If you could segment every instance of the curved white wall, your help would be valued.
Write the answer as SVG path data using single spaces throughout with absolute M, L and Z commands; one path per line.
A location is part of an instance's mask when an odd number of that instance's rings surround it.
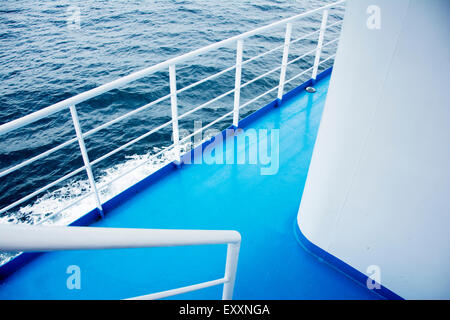
M 382 284 L 406 299 L 450 298 L 450 52 L 450 1 L 446 0 L 380 0 L 350 0 L 347 4 L 347 11 L 328 95 L 298 216 L 299 228 L 310 241 L 364 273 L 370 265 L 380 266 Z M 371 4 L 380 7 L 380 29 L 367 29 L 367 9 Z

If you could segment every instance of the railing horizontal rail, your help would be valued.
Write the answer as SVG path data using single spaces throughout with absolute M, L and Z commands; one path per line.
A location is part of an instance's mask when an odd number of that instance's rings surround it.
M 327 29 L 335 26 L 341 23 L 343 23 L 343 20 L 341 19 L 337 21 L 326 26 Z
M 219 76 L 236 68 L 236 66 L 234 65 L 214 74 L 203 79 L 186 86 L 182 88 L 177 90 L 177 93 L 180 93 L 192 88 L 207 81 L 217 78 Z
M 195 131 L 191 134 L 181 139 L 180 142 L 183 142 L 198 134 L 202 132 L 213 125 L 223 120 L 233 114 L 233 111 L 232 111 L 216 119 L 203 127 L 202 128 Z
M 149 131 L 117 148 L 100 157 L 95 160 L 91 161 L 91 164 L 94 165 L 109 157 L 126 148 L 134 144 L 156 132 L 168 126 L 173 122 L 169 121 Z
M 302 54 L 302 55 L 295 58 L 290 61 L 287 62 L 288 66 L 289 65 L 298 61 L 308 56 L 309 55 L 313 54 L 316 50 L 316 48 L 313 49 L 304 54 Z
M 181 119 L 203 108 L 211 104 L 212 103 L 217 101 L 234 92 L 235 90 L 236 89 L 232 89 L 218 96 L 199 106 L 194 108 L 194 109 L 188 111 L 178 117 L 178 119 Z
M 338 41 L 339 39 L 340 38 L 336 38 L 334 39 L 329 41 L 323 44 L 322 47 L 323 48 L 332 44 Z
M 290 44 L 293 44 L 298 42 L 302 40 L 304 40 L 318 33 L 319 33 L 320 30 L 317 30 L 308 34 L 298 38 L 291 41 Z
M 149 157 L 150 158 L 143 161 L 143 162 L 138 165 L 127 170 L 120 175 L 103 184 L 99 185 L 98 189 L 101 190 L 105 188 L 114 182 L 121 178 L 127 174 L 128 174 L 148 163 L 165 152 L 167 152 L 173 148 L 173 144 L 168 147 L 163 149 Z
M 160 299 L 168 297 L 175 295 L 181 294 L 198 290 L 218 285 L 228 282 L 226 278 L 222 278 L 220 279 L 214 280 L 193 285 L 179 288 L 151 294 L 139 296 L 131 298 L 125 300 L 153 300 Z
M 255 82 L 271 74 L 272 73 L 281 69 L 281 66 L 277 66 L 279 67 L 274 68 L 269 71 L 264 73 L 241 85 L 241 88 L 243 88 L 249 85 L 250 84 Z
M 287 79 L 285 83 L 288 83 L 298 78 L 303 75 L 309 71 L 310 71 L 315 67 L 311 67 L 307 69 L 300 73 L 295 76 L 294 76 L 288 80 Z
M 239 232 L 231 230 L 186 230 L 152 229 L 108 228 L 82 227 L 40 226 L 18 225 L 0 225 L 0 250 L 7 251 L 23 251 L 42 252 L 62 250 L 81 250 L 164 247 L 222 244 L 227 244 L 227 253 L 225 274 L 223 278 L 194 285 L 133 298 L 136 299 L 157 299 L 216 285 L 224 284 L 222 299 L 232 299 L 238 261 L 241 239 Z
M 145 110 L 152 106 L 169 98 L 171 94 L 168 94 L 153 101 L 147 104 L 129 112 L 112 120 L 101 125 L 95 128 L 90 130 L 83 134 L 83 137 L 87 137 L 99 131 L 108 127 L 113 124 L 118 122 L 131 116 L 137 113 Z
M 320 62 L 319 65 L 326 62 L 327 61 L 331 59 L 335 58 L 336 54 L 332 54 L 334 55 L 331 55 L 325 59 Z
M 244 109 L 243 108 L 258 100 L 264 96 L 274 91 L 274 90 L 278 89 L 278 86 L 276 86 L 271 89 L 267 91 L 248 101 L 240 106 L 240 109 Z
M 220 230 L 194 230 L 160 229 L 118 228 L 83 227 L 47 226 L 10 225 L 0 224 L 0 229 L 2 236 L 0 239 L 0 250 L 9 251 L 25 251 L 40 252 L 64 250 L 116 249 L 127 248 L 160 247 L 238 243 L 241 241 L 241 235 L 236 231 Z
M 244 65 L 262 57 L 282 48 L 283 48 L 284 45 L 283 44 L 276 47 L 262 53 L 258 55 L 243 61 L 241 65 L 243 66 Z

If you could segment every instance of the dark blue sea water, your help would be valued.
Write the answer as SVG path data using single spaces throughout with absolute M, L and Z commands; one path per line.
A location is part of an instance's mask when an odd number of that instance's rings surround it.
M 321 0 L 305 1 L 298 0 L 278 1 L 261 0 L 191 1 L 150 0 L 95 1 L 43 1 L 19 0 L 0 2 L 0 125 L 133 72 L 220 40 L 323 5 L 334 1 Z M 77 106 L 83 131 L 89 130 L 167 94 L 169 90 L 167 71 L 155 74 L 87 101 Z M 75 137 L 70 113 L 66 110 L 0 137 L 0 172 Z M 75 143 L 0 179 L 0 209 L 35 191 L 83 165 L 78 145 Z M 167 100 L 96 133 L 85 140 L 91 161 L 156 127 L 170 120 L 170 101 Z M 82 172 L 74 177 L 1 214 L 0 223 L 36 223 L 60 209 L 89 190 L 86 174 Z M 94 166 L 95 179 L 100 184 L 109 180 L 122 171 L 146 160 L 152 154 L 171 144 L 171 127 L 169 126 Z M 235 61 L 235 46 L 214 51 L 177 66 L 177 84 L 180 88 L 233 65 Z M 233 88 L 234 70 L 179 95 L 179 115 Z M 180 127 L 192 132 L 195 120 L 201 120 L 204 125 L 232 110 L 234 96 L 230 95 L 180 121 Z M 244 60 L 282 44 L 284 39 L 284 27 L 249 38 L 244 44 Z M 243 70 L 243 81 L 247 81 L 279 65 L 282 52 L 278 51 L 246 65 Z M 244 88 L 241 94 L 242 104 L 278 84 L 279 72 L 276 72 Z M 149 173 L 165 160 L 160 157 L 130 178 L 102 190 L 103 200 L 115 194 L 129 184 Z M 320 13 L 294 23 L 293 39 L 315 30 L 320 24 Z M 290 52 L 291 59 L 315 47 L 317 34 L 292 46 Z M 288 67 L 287 79 L 311 66 L 313 59 L 312 55 Z M 78 206 L 54 223 L 68 223 L 77 214 L 83 214 L 94 204 L 88 200 L 83 206 Z M 241 115 L 245 116 L 275 98 L 276 91 L 244 109 Z M 75 9 L 80 12 L 79 29 L 69 23 Z M 342 10 L 331 10 L 329 24 L 342 17 Z M 231 117 L 213 127 L 221 130 L 230 125 Z M 339 28 L 332 28 L 326 35 L 326 41 L 335 37 Z M 288 85 L 286 91 L 309 78 L 303 77 Z M 324 49 L 323 58 L 335 51 L 335 45 Z M 320 69 L 331 66 L 332 59 Z

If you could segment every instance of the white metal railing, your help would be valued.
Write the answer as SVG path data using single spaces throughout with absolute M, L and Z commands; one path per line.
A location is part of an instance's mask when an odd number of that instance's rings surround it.
M 84 164 L 83 166 L 28 195 L 0 209 L 0 214 L 4 213 L 65 180 L 85 170 L 90 184 L 90 191 L 58 211 L 53 213 L 37 223 L 43 223 L 88 197 L 94 196 L 97 208 L 103 217 L 102 203 L 99 193 L 116 180 L 151 161 L 163 153 L 172 150 L 175 154 L 175 163 L 181 160 L 180 144 L 193 136 L 232 115 L 234 126 L 238 127 L 240 110 L 276 90 L 278 99 L 282 99 L 285 85 L 307 73 L 312 72 L 311 79 L 315 81 L 320 64 L 334 58 L 334 54 L 321 62 L 322 48 L 336 42 L 337 38 L 323 44 L 324 36 L 326 29 L 340 24 L 342 19 L 327 25 L 328 11 L 333 8 L 341 8 L 342 0 L 307 12 L 296 15 L 207 46 L 168 60 L 121 78 L 57 103 L 48 107 L 7 123 L 0 126 L 0 136 L 58 112 L 69 109 L 71 114 L 76 133 L 76 137 L 40 154 L 0 172 L 0 177 L 5 176 L 53 153 L 77 141 L 79 145 Z M 83 133 L 78 120 L 76 105 L 94 97 L 165 69 L 169 70 L 170 93 L 151 102 L 90 130 Z M 91 135 L 169 98 L 171 102 L 171 120 L 157 127 L 90 162 L 84 140 Z M 101 185 L 97 185 L 92 171 L 92 166 L 160 130 L 172 125 L 173 144 L 165 149 L 153 155 L 146 161 L 126 171 L 110 181 Z M 176 65 L 212 50 L 228 46 L 236 43 L 236 61 L 235 65 L 180 89 L 177 88 L 176 71 Z M 178 114 L 177 95 L 200 84 L 213 79 L 235 68 L 235 84 L 234 88 L 180 115 Z M 234 94 L 234 104 L 233 111 L 229 112 L 188 136 L 180 139 L 179 134 L 178 121 L 191 114 L 232 93 Z M 286 27 L 284 44 L 276 47 L 244 61 L 243 54 L 244 40 L 257 34 L 282 26 Z M 241 83 L 242 67 L 250 62 L 262 57 L 283 48 L 283 54 L 281 64 L 273 69 L 245 83 Z M 240 100 L 240 89 L 273 73 L 280 70 L 279 84 L 273 88 L 242 104 Z M 291 40 L 293 22 L 317 13 L 322 13 L 321 28 L 299 38 Z M 289 61 L 289 52 L 292 45 L 317 34 L 319 34 L 316 48 Z M 314 64 L 286 81 L 287 66 L 315 53 Z
M 151 229 L 109 228 L 52 226 L 0 225 L 0 250 L 9 251 L 31 251 L 35 252 L 44 251 L 71 250 L 100 249 L 135 248 L 164 247 L 221 244 L 227 244 L 227 253 L 224 277 L 219 279 L 171 290 L 130 298 L 144 300 L 159 299 L 208 287 L 223 284 L 222 300 L 232 300 L 236 275 L 241 239 L 239 232 L 228 230 L 173 230 Z

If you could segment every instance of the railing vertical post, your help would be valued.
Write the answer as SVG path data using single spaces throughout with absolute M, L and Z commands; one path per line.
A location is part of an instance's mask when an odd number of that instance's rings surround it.
M 240 246 L 240 242 L 236 243 L 232 243 L 228 244 L 227 250 L 227 254 L 225 274 L 225 279 L 228 281 L 224 283 L 223 291 L 222 300 L 231 300 L 233 295 L 234 286 L 236 277 L 237 266 L 238 262 Z
M 180 164 L 180 153 L 179 138 L 178 115 L 177 97 L 176 74 L 175 65 L 173 64 L 169 66 L 169 77 L 170 85 L 171 105 L 172 123 L 173 135 L 173 139 L 175 154 L 176 155 L 175 162 L 176 164 Z
M 84 164 L 88 177 L 96 202 L 96 204 L 102 218 L 104 217 L 103 210 L 100 199 L 98 191 L 96 186 L 94 177 L 90 163 L 84 140 L 77 112 L 75 105 L 71 105 L 70 110 L 75 130 L 77 138 L 81 152 Z
M 237 40 L 236 62 L 235 87 L 234 96 L 234 104 L 233 121 L 233 125 L 238 128 L 239 119 L 240 97 L 241 75 L 242 71 L 242 67 L 243 45 L 243 40 Z
M 281 101 L 284 91 L 285 78 L 286 74 L 287 66 L 289 51 L 290 42 L 292 30 L 292 23 L 287 23 L 286 28 L 285 38 L 281 69 L 280 75 L 280 79 L 277 98 Z
M 323 41 L 326 28 L 327 21 L 328 15 L 328 10 L 324 10 L 323 12 L 322 19 L 319 36 L 317 46 L 313 69 L 311 78 L 314 84 L 314 82 L 315 82 L 318 70 L 322 48 Z

